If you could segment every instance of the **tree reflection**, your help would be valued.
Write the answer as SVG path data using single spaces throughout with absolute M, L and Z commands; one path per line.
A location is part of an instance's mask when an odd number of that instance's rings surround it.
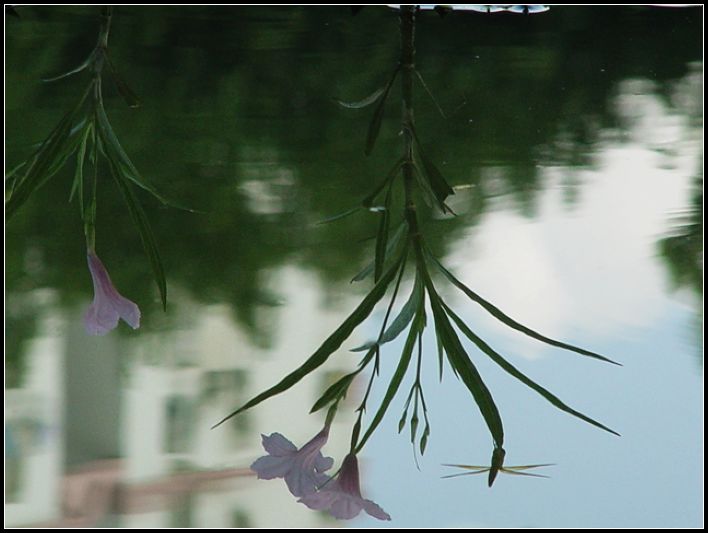
M 690 207 L 686 212 L 681 214 L 669 236 L 659 240 L 659 248 L 667 266 L 673 284 L 675 288 L 686 287 L 691 289 L 700 297 L 703 293 L 703 178 L 701 174 L 694 181 Z
M 696 310 L 695 332 L 697 336 L 697 355 L 702 361 L 704 356 L 702 348 L 703 342 L 702 330 L 701 326 L 703 317 L 702 299 L 703 295 L 703 178 L 702 173 L 694 179 L 690 208 L 680 215 L 679 220 L 675 221 L 675 225 L 670 231 L 670 235 L 658 241 L 658 249 L 665 264 L 674 289 L 686 288 L 692 291 L 695 297 L 694 302 Z
M 370 161 L 361 161 L 361 140 L 351 132 L 365 132 L 369 113 L 357 113 L 357 119 L 329 101 L 330 96 L 346 98 L 367 93 L 395 60 L 398 36 L 389 32 L 396 14 L 382 8 L 365 9 L 353 19 L 345 8 L 255 8 L 191 7 L 174 9 L 118 8 L 110 45 L 144 103 L 138 114 L 107 101 L 116 130 L 132 132 L 123 142 L 135 163 L 161 189 L 207 212 L 199 215 L 159 209 L 147 200 L 169 283 L 185 288 L 198 301 L 230 303 L 236 318 L 260 345 L 268 345 L 268 318 L 279 297 L 269 278 L 274 269 L 293 262 L 317 272 L 324 281 L 346 281 L 352 277 L 352 265 L 365 265 L 372 248 L 339 244 L 374 237 L 368 219 L 350 218 L 337 225 L 315 226 L 311 223 L 350 207 L 350 198 L 367 190 L 399 143 L 395 136 L 383 136 Z M 421 13 L 419 69 L 449 118 L 441 120 L 433 104 L 420 109 L 415 120 L 430 140 L 429 157 L 438 162 L 453 186 L 472 187 L 476 194 L 461 195 L 460 217 L 439 222 L 421 205 L 434 253 L 440 257 L 464 228 L 481 220 L 498 194 L 511 194 L 521 212 L 532 217 L 544 182 L 537 166 L 551 164 L 579 167 L 593 164 L 592 154 L 602 128 L 619 123 L 609 97 L 619 81 L 632 75 L 651 78 L 661 93 L 686 72 L 688 62 L 700 58 L 701 10 L 660 11 L 595 6 L 575 9 L 554 9 L 540 17 L 489 17 L 472 13 L 441 18 L 434 13 Z M 95 11 L 90 8 L 34 8 L 23 9 L 22 18 L 7 21 L 7 155 L 11 164 L 24 158 L 75 98 L 71 82 L 45 86 L 37 81 L 82 59 L 95 40 Z M 81 235 L 80 221 L 61 199 L 69 196 L 65 178 L 56 180 L 37 193 L 7 228 L 6 269 L 9 308 L 18 307 L 19 293 L 39 287 L 55 287 L 64 306 L 91 298 L 81 240 L 56 236 Z M 116 248 L 103 254 L 105 261 L 116 265 L 116 284 L 153 297 L 140 303 L 145 315 L 156 315 L 159 305 L 131 228 L 112 225 L 109 229 Z M 123 214 L 120 199 L 105 193 L 100 200 L 99 226 Z M 254 208 L 253 199 L 265 193 L 247 188 L 253 180 L 263 183 L 278 201 L 270 213 Z M 24 320 L 7 338 L 16 346 L 34 328 Z M 383 116 L 385 130 L 395 132 L 395 112 Z M 656 34 L 678 28 L 671 40 L 656 40 Z M 29 256 L 38 256 L 45 268 L 28 268 Z M 53 46 L 39 46 L 50 32 Z M 367 66 L 351 73 L 351 64 Z M 262 20 L 274 29 L 264 33 Z M 582 186 L 570 181 L 569 190 Z

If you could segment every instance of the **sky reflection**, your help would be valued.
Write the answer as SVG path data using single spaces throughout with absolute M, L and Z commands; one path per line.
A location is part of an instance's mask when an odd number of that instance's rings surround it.
M 216 431 L 209 426 L 298 365 L 357 304 L 366 288 L 347 281 L 370 260 L 371 218 L 353 218 L 325 227 L 313 222 L 351 207 L 381 171 L 399 141 L 391 123 L 372 158 L 364 159 L 365 117 L 330 106 L 330 96 L 363 95 L 390 67 L 397 45 L 395 13 L 371 8 L 352 18 L 347 10 L 239 9 L 235 16 L 215 8 L 162 18 L 156 8 L 125 10 L 115 32 L 117 56 L 146 102 L 142 110 L 109 109 L 138 167 L 209 212 L 206 216 L 151 210 L 156 234 L 161 235 L 170 292 L 168 313 L 162 313 L 133 230 L 108 223 L 118 213 L 108 192 L 100 203 L 116 250 L 106 250 L 116 284 L 140 296 L 145 319 L 138 333 L 124 328 L 102 339 L 85 337 L 80 318 L 91 297 L 76 206 L 55 200 L 69 195 L 64 183 L 48 184 L 6 228 L 6 525 L 95 525 L 125 527 L 258 527 L 382 526 L 372 518 L 339 523 L 296 502 L 281 483 L 258 481 L 245 469 L 262 453 L 259 434 L 277 431 L 303 443 L 322 428 L 323 416 L 305 414 L 319 394 L 357 363 L 347 350 L 374 338 L 378 311 L 317 374 Z M 420 90 L 420 129 L 443 170 L 460 188 L 451 205 L 460 217 L 426 218 L 425 229 L 451 272 L 513 317 L 548 335 L 606 354 L 624 364 L 620 369 L 542 345 L 501 326 L 450 287 L 444 294 L 449 304 L 511 362 L 572 405 L 621 432 L 617 439 L 552 408 L 471 349 L 505 419 L 508 464 L 556 463 L 548 479 L 499 478 L 491 491 L 480 477 L 443 480 L 442 463 L 485 464 L 491 446 L 477 407 L 454 379 L 438 384 L 436 356 L 425 359 L 424 378 L 433 431 L 418 472 L 408 438 L 395 432 L 404 398 L 398 399 L 360 459 L 362 492 L 391 513 L 393 527 L 645 527 L 700 526 L 702 517 L 702 287 L 676 284 L 658 243 L 676 230 L 676 217 L 695 207 L 696 188 L 702 189 L 702 62 L 696 59 L 686 31 L 666 45 L 673 55 L 660 56 L 654 32 L 684 27 L 678 14 L 658 21 L 643 11 L 606 21 L 607 39 L 588 48 L 586 40 L 603 15 L 589 9 L 555 8 L 528 21 L 520 15 L 506 28 L 496 19 L 469 36 L 468 25 L 481 19 L 428 16 L 419 32 L 421 71 L 451 118 L 444 120 Z M 21 21 L 34 31 L 11 31 L 8 43 L 7 151 L 15 158 L 48 131 L 73 90 L 70 82 L 50 88 L 36 81 L 94 43 L 93 17 L 78 8 L 40 9 Z M 333 427 L 324 453 L 341 461 L 347 451 L 354 410 L 366 384 L 359 383 Z M 381 373 L 391 374 L 401 342 L 386 346 Z M 425 337 L 424 353 L 436 355 L 435 340 Z M 45 47 L 55 36 L 64 46 Z

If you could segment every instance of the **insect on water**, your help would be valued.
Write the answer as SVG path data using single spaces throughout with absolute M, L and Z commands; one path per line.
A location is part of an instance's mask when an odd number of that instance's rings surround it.
M 554 465 L 550 463 L 516 466 L 503 466 L 505 451 L 503 448 L 495 448 L 493 452 L 491 466 L 481 466 L 457 464 L 442 464 L 445 466 L 460 468 L 467 471 L 454 474 L 443 476 L 443 478 L 449 478 L 480 474 L 488 472 L 488 486 L 491 487 L 499 472 L 514 475 L 545 478 L 550 477 L 545 475 L 525 472 L 526 470 Z

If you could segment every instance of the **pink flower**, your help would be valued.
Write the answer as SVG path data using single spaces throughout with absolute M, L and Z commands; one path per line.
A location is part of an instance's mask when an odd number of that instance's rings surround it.
M 140 310 L 136 304 L 120 295 L 113 285 L 109 275 L 103 264 L 93 251 L 89 251 L 87 257 L 89 269 L 92 277 L 94 289 L 94 300 L 85 315 L 84 320 L 87 332 L 91 335 L 104 335 L 116 327 L 120 317 L 134 329 L 140 326 Z
M 303 503 L 308 507 L 315 510 L 328 510 L 331 515 L 338 519 L 351 519 L 355 517 L 363 510 L 370 515 L 381 520 L 391 520 L 391 518 L 382 508 L 372 501 L 363 498 L 360 491 L 358 463 L 356 455 L 350 453 L 345 457 L 338 477 L 323 486 L 319 491 L 302 497 L 299 501 Z
M 322 455 L 321 448 L 327 443 L 329 427 L 326 427 L 321 431 L 299 450 L 295 445 L 279 433 L 274 433 L 269 436 L 262 435 L 262 442 L 264 449 L 270 454 L 256 460 L 251 466 L 251 470 L 257 473 L 258 479 L 267 479 L 284 478 L 289 490 L 294 496 L 299 497 L 313 493 L 318 486 L 326 482 L 328 478 L 323 472 L 331 468 L 333 464 L 333 459 Z

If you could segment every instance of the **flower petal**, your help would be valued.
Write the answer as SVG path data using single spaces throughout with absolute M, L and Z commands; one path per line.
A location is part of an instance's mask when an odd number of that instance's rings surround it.
M 348 494 L 343 493 L 339 493 L 339 497 L 334 499 L 329 509 L 330 514 L 337 519 L 351 519 L 360 514 L 364 504 L 364 500 Z
M 274 456 L 279 457 L 291 455 L 297 452 L 297 447 L 280 433 L 272 433 L 270 436 L 262 435 L 262 444 L 265 450 L 270 454 Z
M 315 510 L 324 510 L 329 509 L 333 502 L 338 496 L 339 492 L 328 490 L 323 490 L 302 497 L 298 501 L 304 504 L 309 508 Z
M 128 325 L 134 329 L 138 329 L 140 326 L 140 322 L 141 314 L 138 306 L 133 302 L 119 295 L 113 302 L 114 307 L 120 316 Z
M 291 493 L 296 497 L 301 497 L 316 492 L 317 486 L 320 484 L 313 471 L 308 471 L 301 468 L 301 465 L 297 465 L 293 468 L 283 477 Z
M 330 457 L 325 457 L 320 453 L 316 459 L 314 465 L 315 470 L 320 473 L 330 469 L 334 463 L 334 459 Z
M 293 462 L 291 458 L 287 457 L 278 457 L 269 455 L 261 457 L 254 462 L 250 467 L 252 471 L 256 472 L 258 479 L 266 479 L 266 480 L 278 478 L 286 476 L 291 470 L 293 466 Z
M 371 500 L 364 500 L 363 508 L 369 515 L 378 519 L 390 521 L 391 517 L 379 506 Z
M 89 335 L 104 335 L 116 327 L 119 320 L 119 314 L 111 307 L 106 305 L 96 297 L 84 316 L 84 321 L 86 330 Z
M 93 252 L 88 252 L 87 259 L 90 273 L 91 273 L 94 290 L 94 299 L 84 318 L 85 326 L 88 333 L 92 335 L 104 335 L 116 327 L 120 318 L 127 322 L 134 330 L 140 326 L 140 310 L 136 304 L 120 295 L 113 285 L 106 269 L 101 261 Z

